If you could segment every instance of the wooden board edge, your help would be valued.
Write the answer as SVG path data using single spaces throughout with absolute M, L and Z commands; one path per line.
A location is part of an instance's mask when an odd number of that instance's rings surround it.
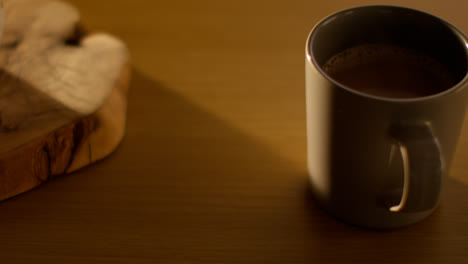
M 127 99 L 131 78 L 131 64 L 129 58 L 123 67 L 118 79 L 115 87 L 102 106 L 92 115 L 96 119 L 96 124 L 89 136 L 83 140 L 74 155 L 73 161 L 67 171 L 68 174 L 90 164 L 102 159 L 114 152 L 124 138 L 126 128 L 127 106 Z
M 94 114 L 81 118 L 54 131 L 36 139 L 10 152 L 0 155 L 0 201 L 10 198 L 31 190 L 54 178 L 77 170 L 106 157 L 116 149 L 124 137 L 126 122 L 127 98 L 131 77 L 131 64 L 129 58 L 124 66 L 113 90 L 102 106 Z

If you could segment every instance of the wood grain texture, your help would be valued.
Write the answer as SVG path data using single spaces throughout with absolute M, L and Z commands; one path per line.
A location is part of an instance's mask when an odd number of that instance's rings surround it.
M 122 42 L 106 34 L 85 35 L 79 23 L 80 19 L 79 12 L 70 5 L 59 1 L 45 0 L 6 0 L 5 5 L 5 30 L 0 52 L 0 64 L 2 68 L 0 81 L 0 201 L 36 187 L 54 177 L 68 173 L 88 165 L 110 154 L 122 140 L 125 128 L 126 108 L 126 96 L 129 78 L 128 51 Z
M 70 176 L 58 178 L 33 191 L 0 204 L 0 263 L 226 263 L 303 263 L 466 264 L 468 256 L 468 132 L 465 127 L 450 176 L 445 182 L 442 202 L 436 213 L 421 223 L 405 228 L 381 232 L 361 229 L 339 222 L 322 211 L 311 198 L 307 184 L 306 161 L 304 70 L 304 45 L 307 34 L 316 22 L 330 13 L 347 7 L 376 2 L 351 0 L 321 1 L 217 1 L 213 0 L 179 1 L 116 0 L 112 1 L 70 0 L 78 8 L 87 27 L 92 31 L 105 31 L 116 35 L 127 43 L 132 55 L 133 70 L 128 109 L 128 123 L 126 136 L 115 153 L 107 158 Z M 467 1 L 400 0 L 378 2 L 410 6 L 439 15 L 468 33 Z

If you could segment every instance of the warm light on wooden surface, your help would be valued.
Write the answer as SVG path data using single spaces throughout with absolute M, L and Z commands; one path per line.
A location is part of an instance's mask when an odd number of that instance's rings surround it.
M 464 130 L 450 178 L 445 182 L 443 200 L 436 213 L 423 222 L 406 228 L 383 232 L 364 230 L 341 223 L 320 210 L 313 201 L 307 187 L 304 79 L 304 45 L 307 34 L 316 22 L 334 11 L 376 1 L 216 1 L 72 0 L 83 15 L 83 20 L 92 31 L 105 31 L 116 35 L 127 43 L 132 54 L 133 78 L 129 98 L 127 134 L 119 149 L 104 161 L 66 177 L 59 178 L 35 190 L 0 204 L 0 263 L 9 263 L 412 263 L 468 263 L 468 129 Z M 459 0 L 433 1 L 382 1 L 378 2 L 409 6 L 436 14 L 468 33 L 468 1 Z

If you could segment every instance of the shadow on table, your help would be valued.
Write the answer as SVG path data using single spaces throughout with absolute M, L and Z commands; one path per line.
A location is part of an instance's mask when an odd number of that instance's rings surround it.
M 71 175 L 54 180 L 33 191 L 0 204 L 0 237 L 9 243 L 0 248 L 0 255 L 5 258 L 27 263 L 31 261 L 82 263 L 365 263 L 438 263 L 462 260 L 468 255 L 468 249 L 464 244 L 468 236 L 468 196 L 468 187 L 452 180 L 447 180 L 442 207 L 427 220 L 407 228 L 383 232 L 364 230 L 341 223 L 320 210 L 311 198 L 305 167 L 300 167 L 263 143 L 235 128 L 230 124 L 167 87 L 134 69 L 129 99 L 127 135 L 115 153 L 101 162 Z M 293 138 L 294 142 L 304 141 L 303 151 L 305 155 L 305 138 Z M 239 101 L 239 107 L 247 107 Z
M 146 78 L 143 74 L 136 72 L 133 93 L 145 93 L 143 101 L 131 102 L 129 114 L 129 133 L 133 134 L 133 142 L 138 134 L 153 146 L 161 146 L 161 149 L 149 150 L 149 159 L 139 159 L 141 165 L 148 161 L 147 169 L 154 175 L 170 172 L 166 177 L 159 175 L 155 185 L 173 188 L 167 192 L 157 187 L 164 197 L 169 197 L 173 207 L 164 216 L 158 215 L 159 223 L 166 223 L 169 231 L 175 226 L 179 227 L 177 232 L 172 231 L 167 234 L 177 237 L 175 244 L 185 248 L 185 252 L 208 262 L 230 261 L 236 263 L 247 261 L 257 263 L 284 263 L 285 258 L 291 263 L 443 263 L 460 260 L 465 261 L 468 257 L 468 246 L 464 245 L 468 236 L 468 201 L 468 187 L 452 179 L 446 181 L 441 206 L 431 217 L 417 224 L 404 228 L 386 231 L 373 231 L 347 225 L 334 219 L 322 211 L 311 198 L 305 167 L 300 169 L 262 143 L 241 132 L 212 114 L 200 108 L 169 89 Z M 145 128 L 131 125 L 139 118 L 148 118 L 149 125 Z M 152 118 L 136 115 L 143 112 L 146 106 Z M 143 144 L 135 155 L 145 155 Z M 201 254 L 193 244 L 197 244 L 207 252 Z M 127 148 L 127 153 L 138 148 Z M 175 184 L 174 178 L 180 180 L 180 184 Z
M 209 112 L 175 91 L 137 70 L 133 70 L 129 98 L 126 136 L 117 150 L 107 158 L 74 174 L 55 179 L 35 190 L 0 204 L 0 237 L 9 244 L 0 248 L 0 255 L 6 259 L 58 262 L 103 263 L 225 263 L 254 262 L 259 263 L 281 261 L 278 243 L 296 242 L 294 235 L 304 230 L 297 228 L 295 215 L 302 214 L 302 192 L 305 168 L 297 168 L 297 161 L 292 161 L 278 155 L 267 145 L 241 131 L 215 114 Z M 287 122 L 264 127 L 261 114 L 245 117 L 246 123 L 259 118 L 259 129 L 284 129 L 290 132 Z M 259 111 L 257 106 L 239 101 L 239 108 L 245 112 L 246 107 L 253 107 L 252 111 Z M 290 227 L 295 227 L 296 232 L 289 234 Z M 297 254 L 293 251 L 286 254 Z

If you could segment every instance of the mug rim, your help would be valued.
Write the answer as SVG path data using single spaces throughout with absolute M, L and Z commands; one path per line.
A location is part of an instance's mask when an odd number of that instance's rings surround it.
M 435 19 L 450 30 L 460 41 L 460 45 L 462 45 L 468 61 L 468 39 L 466 35 L 454 25 L 437 16 L 424 11 L 406 7 L 393 5 L 363 5 L 344 9 L 333 13 L 320 20 L 312 29 L 308 36 L 306 44 L 306 55 L 307 61 L 313 65 L 316 70 L 329 81 L 338 87 L 357 95 L 371 99 L 390 102 L 418 102 L 425 101 L 445 96 L 445 95 L 458 92 L 468 83 L 468 69 L 465 73 L 464 77 L 453 86 L 441 92 L 425 96 L 410 98 L 394 98 L 370 94 L 354 89 L 335 80 L 323 70 L 321 65 L 318 64 L 312 50 L 312 41 L 316 35 L 319 28 L 331 21 L 337 16 L 353 11 L 368 8 L 384 8 L 406 10 L 418 13 L 418 14 L 431 17 Z

